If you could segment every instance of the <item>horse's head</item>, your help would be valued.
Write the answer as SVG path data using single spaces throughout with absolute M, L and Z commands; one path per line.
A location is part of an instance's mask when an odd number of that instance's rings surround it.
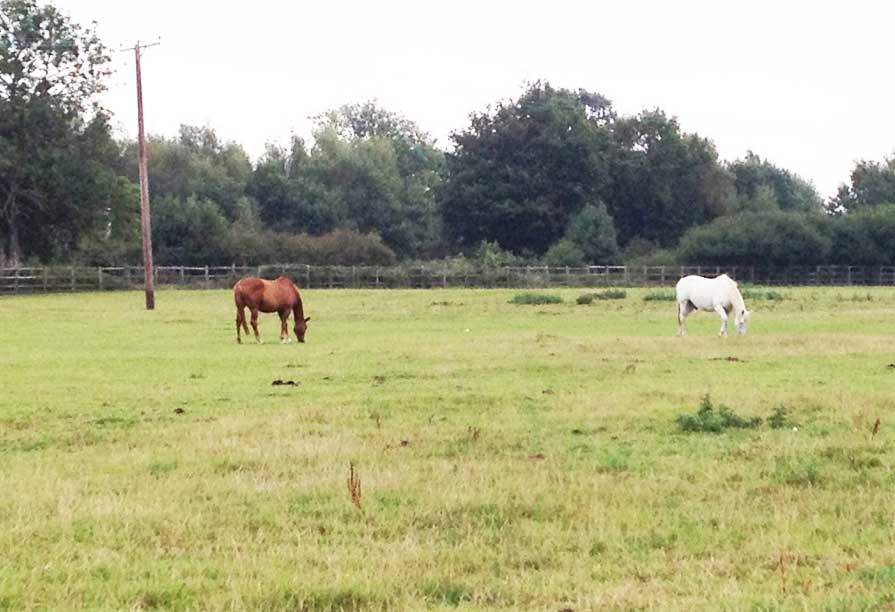
M 307 323 L 310 319 L 310 316 L 303 319 L 299 317 L 296 321 L 294 329 L 298 342 L 303 343 L 305 342 L 305 337 L 308 327 Z
M 747 328 L 748 323 L 751 316 L 751 311 L 747 310 L 744 308 L 735 316 L 735 324 L 738 334 L 742 335 L 746 334 Z

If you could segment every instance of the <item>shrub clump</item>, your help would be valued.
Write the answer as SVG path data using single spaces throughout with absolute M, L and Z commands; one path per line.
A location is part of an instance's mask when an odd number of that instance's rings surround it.
M 719 405 L 716 409 L 707 393 L 703 398 L 695 415 L 687 414 L 680 414 L 676 420 L 681 431 L 688 432 L 698 432 L 719 433 L 730 428 L 758 428 L 763 420 L 759 417 L 743 418 L 724 405 Z
M 563 301 L 561 296 L 556 295 L 527 292 L 515 294 L 509 303 L 520 305 L 530 305 L 553 304 L 557 304 Z
M 603 291 L 583 294 L 579 296 L 576 300 L 578 304 L 589 304 L 593 302 L 593 300 L 604 300 L 625 299 L 627 295 L 625 290 L 613 289 L 608 289 Z
M 646 294 L 643 298 L 644 301 L 676 301 L 676 294 L 672 292 L 662 291 L 655 291 Z
M 771 415 L 767 420 L 768 425 L 773 429 L 782 429 L 795 425 L 795 423 L 790 419 L 788 409 L 782 404 L 775 407 Z

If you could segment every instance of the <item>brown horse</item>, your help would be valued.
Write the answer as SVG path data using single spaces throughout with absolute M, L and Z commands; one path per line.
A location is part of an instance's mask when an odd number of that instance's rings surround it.
M 281 343 L 291 342 L 286 324 L 291 310 L 294 314 L 295 325 L 293 330 L 299 342 L 304 342 L 309 318 L 304 317 L 302 301 L 298 286 L 289 279 L 282 276 L 272 281 L 256 278 L 243 278 L 234 285 L 234 296 L 237 312 L 236 321 L 237 341 L 241 343 L 240 328 L 248 334 L 244 310 L 247 306 L 251 312 L 251 323 L 257 342 L 262 342 L 258 329 L 257 322 L 259 312 L 269 313 L 277 311 L 281 320 Z

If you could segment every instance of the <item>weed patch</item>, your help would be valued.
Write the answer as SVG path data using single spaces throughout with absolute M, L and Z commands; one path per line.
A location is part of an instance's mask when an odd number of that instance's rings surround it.
M 436 603 L 446 604 L 452 606 L 457 606 L 461 603 L 472 599 L 473 593 L 472 589 L 461 583 L 454 582 L 447 580 L 441 580 L 437 581 L 431 581 L 424 584 L 421 589 L 427 600 Z
M 768 425 L 773 429 L 781 429 L 795 426 L 796 425 L 791 419 L 787 408 L 782 404 L 775 407 L 771 415 L 767 420 Z
M 609 289 L 602 291 L 582 294 L 576 299 L 576 303 L 580 305 L 590 304 L 595 300 L 614 300 L 625 299 L 627 295 L 626 291 L 615 289 Z
M 672 302 L 677 300 L 675 292 L 661 291 L 654 291 L 648 293 L 643 296 L 643 301 L 668 301 Z
M 679 415 L 676 420 L 681 431 L 688 432 L 696 432 L 719 433 L 727 429 L 733 428 L 742 429 L 759 427 L 763 420 L 759 417 L 744 418 L 738 415 L 725 405 L 719 405 L 716 409 L 707 393 L 703 398 L 695 415 L 685 414 Z
M 562 303 L 562 297 L 557 295 L 527 292 L 515 294 L 509 303 L 519 305 L 532 305 L 555 304 Z

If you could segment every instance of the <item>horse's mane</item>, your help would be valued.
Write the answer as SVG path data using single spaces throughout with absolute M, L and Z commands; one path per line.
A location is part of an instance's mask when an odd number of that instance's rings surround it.
M 731 301 L 738 314 L 744 312 L 746 308 L 744 300 L 738 286 L 738 283 L 731 278 L 726 273 L 718 276 L 717 279 L 724 279 L 729 284 Z

